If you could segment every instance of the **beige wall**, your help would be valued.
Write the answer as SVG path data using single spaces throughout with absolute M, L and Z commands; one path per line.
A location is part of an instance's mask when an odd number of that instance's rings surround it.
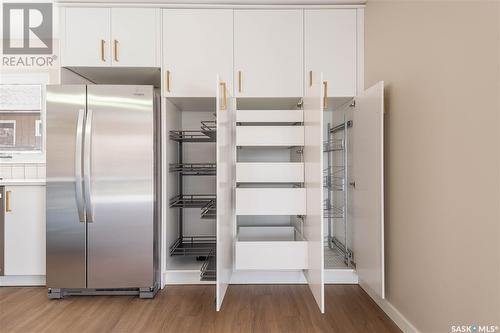
M 365 59 L 367 87 L 380 80 L 387 83 L 386 148 L 386 257 L 387 299 L 421 332 L 450 332 L 450 325 L 480 324 L 485 325 L 500 325 L 500 101 L 499 93 L 500 32 L 500 1 L 369 1 L 366 10 L 366 42 Z

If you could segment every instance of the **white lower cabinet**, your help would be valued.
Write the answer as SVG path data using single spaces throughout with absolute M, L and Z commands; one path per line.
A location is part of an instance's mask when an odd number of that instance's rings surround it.
M 18 186 L 5 186 L 4 211 L 4 236 L 5 240 L 4 245 L 4 257 L 5 275 L 45 275 L 45 186 L 16 185 Z
M 238 234 L 235 246 L 235 270 L 298 270 L 307 268 L 308 258 L 307 242 L 297 230 L 291 226 L 270 226 L 266 227 L 238 227 Z

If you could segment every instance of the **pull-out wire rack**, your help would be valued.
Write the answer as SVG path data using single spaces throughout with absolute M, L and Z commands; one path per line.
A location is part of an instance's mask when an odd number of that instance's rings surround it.
M 169 132 L 169 139 L 178 143 L 177 162 L 169 164 L 169 172 L 177 173 L 178 194 L 170 198 L 169 203 L 169 207 L 174 208 L 178 208 L 178 238 L 169 246 L 169 254 L 172 256 L 188 256 L 195 257 L 197 261 L 203 261 L 201 268 L 200 279 L 203 281 L 212 281 L 216 279 L 216 267 L 215 263 L 216 251 L 216 236 L 189 235 L 184 235 L 184 209 L 200 209 L 201 213 L 200 219 L 216 219 L 216 194 L 184 194 L 184 176 L 216 176 L 216 163 L 187 163 L 183 161 L 183 151 L 185 143 L 209 143 L 216 142 L 216 121 L 202 121 L 199 130 L 173 130 Z
M 169 167 L 169 172 L 180 172 L 180 175 L 185 176 L 212 176 L 216 175 L 216 163 L 172 163 Z
M 213 199 L 204 206 L 201 209 L 201 219 L 216 219 L 216 201 L 217 200 Z
M 216 137 L 215 131 L 211 130 L 207 131 L 203 130 L 171 130 L 169 134 L 170 140 L 178 142 L 194 142 L 198 143 L 209 142 L 215 142 Z
M 330 250 L 335 251 L 339 250 L 343 255 L 345 264 L 349 265 L 351 253 L 348 246 L 348 218 L 347 214 L 348 204 L 348 193 L 347 189 L 348 175 L 348 160 L 347 156 L 348 146 L 348 133 L 347 129 L 352 126 L 352 121 L 345 121 L 333 127 L 328 123 L 327 139 L 323 144 L 323 151 L 326 155 L 327 166 L 323 171 L 323 186 L 326 193 L 323 205 L 323 216 L 327 225 L 328 233 L 326 237 L 326 241 Z
M 201 268 L 200 279 L 202 281 L 215 281 L 216 279 L 216 261 L 215 250 L 212 250 L 208 255 L 205 260 Z
M 174 208 L 202 208 L 211 202 L 215 200 L 215 195 L 211 194 L 180 194 L 170 199 L 169 207 Z
M 345 207 L 343 206 L 340 207 L 333 205 L 326 200 L 324 200 L 324 218 L 331 219 L 335 218 L 336 219 L 343 219 L 345 216 Z
M 215 253 L 216 243 L 216 236 L 184 236 L 176 239 L 169 249 L 170 255 L 178 255 L 189 256 L 204 257 L 208 256 L 212 253 Z

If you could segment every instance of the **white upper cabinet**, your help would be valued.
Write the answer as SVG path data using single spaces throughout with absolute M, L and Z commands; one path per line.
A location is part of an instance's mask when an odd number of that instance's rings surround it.
M 227 84 L 227 88 L 232 92 L 233 52 L 233 11 L 229 9 L 164 9 L 163 14 L 163 51 L 164 83 L 164 95 L 174 97 L 215 97 L 214 82 L 217 76 Z
M 356 97 L 357 61 L 357 14 L 356 9 L 320 9 L 318 10 L 304 10 L 305 20 L 305 71 L 304 76 L 306 85 L 310 85 L 322 71 L 324 80 L 327 81 L 327 93 L 328 97 Z
M 144 67 L 160 67 L 159 57 L 160 43 L 160 13 L 158 9 L 150 8 L 113 8 L 111 12 L 111 34 L 112 62 L 113 66 Z
M 303 95 L 303 9 L 291 10 L 234 10 L 234 27 L 235 97 L 298 97 Z
M 61 61 L 63 66 L 109 66 L 111 62 L 110 33 L 110 15 L 111 10 L 108 8 L 64 8 L 62 11 L 63 15 L 61 55 Z
M 159 67 L 160 20 L 159 9 L 131 8 L 75 8 L 71 7 L 63 9 L 61 60 L 62 66 L 87 66 L 91 67 L 108 66 L 149 67 Z

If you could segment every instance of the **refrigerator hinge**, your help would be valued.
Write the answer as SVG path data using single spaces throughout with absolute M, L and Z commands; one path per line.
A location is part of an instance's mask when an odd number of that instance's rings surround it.
M 349 128 L 353 127 L 353 120 L 349 120 L 348 122 L 347 120 L 347 127 Z
M 356 106 L 356 102 L 354 99 L 349 106 L 350 107 L 355 107 Z

